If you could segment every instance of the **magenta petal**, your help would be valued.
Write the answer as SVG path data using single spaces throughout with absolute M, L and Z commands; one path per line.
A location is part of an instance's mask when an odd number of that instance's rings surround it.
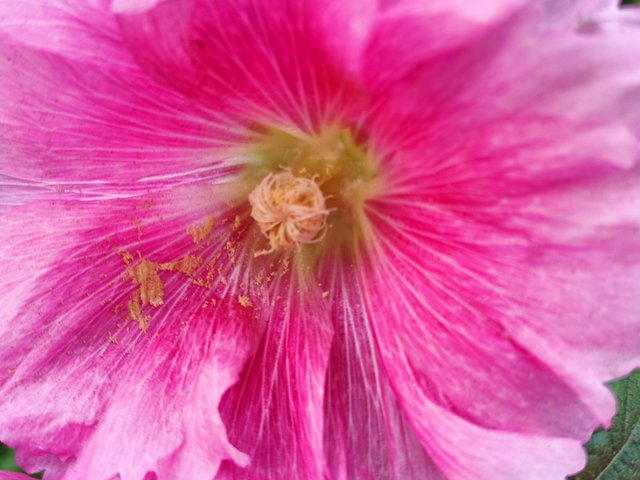
M 399 378 L 395 384 L 399 390 L 404 408 L 416 412 L 411 415 L 412 423 L 433 457 L 434 461 L 442 470 L 448 480 L 465 480 L 475 478 L 498 480 L 524 479 L 531 480 L 545 480 L 551 478 L 563 478 L 568 475 L 577 473 L 586 465 L 586 455 L 580 442 L 562 438 L 548 438 L 480 428 L 463 420 L 450 411 L 436 407 L 416 391 L 402 388 L 408 386 L 415 380 L 408 378 Z
M 574 431 L 581 416 L 589 412 L 554 373 L 502 336 L 490 317 L 480 319 L 481 307 L 475 302 L 458 298 L 450 286 L 437 284 L 445 278 L 436 271 L 437 263 L 430 262 L 430 287 L 412 288 L 411 285 L 424 285 L 425 280 L 401 278 L 389 270 L 360 277 L 361 290 L 357 295 L 362 297 L 382 356 L 384 366 L 405 414 L 435 465 L 448 479 L 488 478 L 506 480 L 517 478 L 537 479 L 560 478 L 580 470 L 586 460 L 579 440 L 564 438 Z M 396 256 L 393 263 L 406 274 L 411 266 Z M 591 419 L 586 428 L 591 428 L 595 422 Z M 389 255 L 378 250 L 376 256 Z M 471 298 L 457 289 L 465 299 Z
M 236 380 L 247 355 L 247 343 L 238 327 L 239 319 L 229 319 L 228 325 L 217 325 L 216 331 L 211 326 L 210 316 L 214 311 L 193 314 L 189 319 L 190 326 L 177 347 L 173 341 L 164 346 L 157 344 L 143 356 L 136 359 L 136 366 L 125 373 L 103 417 L 65 479 L 107 478 L 117 472 L 124 479 L 142 479 L 147 471 L 154 471 L 162 478 L 187 478 L 195 480 L 206 480 L 214 477 L 222 460 L 228 458 L 242 465 L 248 464 L 248 458 L 232 446 L 226 439 L 226 431 L 217 410 L 222 395 Z M 202 338 L 210 339 L 211 344 L 203 349 Z
M 341 65 L 333 65 L 325 50 L 324 33 L 316 21 L 316 13 L 324 18 L 323 2 L 299 3 L 282 0 L 237 1 L 223 0 L 214 2 L 167 0 L 142 14 L 121 16 L 120 20 L 125 40 L 146 72 L 193 99 L 233 118 L 277 125 L 289 125 L 304 131 L 316 130 L 321 123 L 332 123 L 354 111 L 354 104 L 363 96 L 349 82 Z
M 502 47 L 495 39 L 487 39 L 482 46 L 494 48 L 495 60 L 479 62 L 479 52 L 462 52 L 448 74 L 436 61 L 414 77 L 407 77 L 396 92 L 399 101 L 388 107 L 396 127 L 386 135 L 397 148 L 414 152 L 389 159 L 395 185 L 389 189 L 388 204 L 378 213 L 379 205 L 371 210 L 389 236 L 414 237 L 414 253 L 394 252 L 394 260 L 410 263 L 417 278 L 425 278 L 425 272 L 433 272 L 443 293 L 454 292 L 459 299 L 471 298 L 468 308 L 503 326 L 515 345 L 536 356 L 580 397 L 591 414 L 579 415 L 583 424 L 573 433 L 583 440 L 597 423 L 608 424 L 614 408 L 611 396 L 601 384 L 638 366 L 637 320 L 638 316 L 638 227 L 639 223 L 638 164 L 640 157 L 637 127 L 625 114 L 636 95 L 640 75 L 627 52 L 634 30 L 630 25 L 606 35 L 596 33 L 570 34 L 558 31 L 544 35 L 555 40 L 539 59 L 531 46 L 539 34 L 525 24 L 506 27 L 510 31 L 524 28 L 522 35 Z M 440 95 L 441 102 L 430 109 L 414 109 L 415 95 L 422 91 L 420 80 L 449 75 L 450 83 L 428 83 L 431 93 Z M 422 250 L 433 252 L 433 260 L 423 259 Z M 571 67 L 565 67 L 560 58 L 572 57 Z M 476 288 L 484 292 L 479 306 Z M 487 72 L 502 71 L 502 76 Z
M 10 41 L 95 66 L 105 63 L 126 65 L 132 62 L 132 57 L 120 39 L 116 19 L 110 14 L 108 6 L 110 0 L 85 1 L 81 0 L 49 0 L 45 2 L 29 0 L 16 0 L 9 2 L 3 2 L 0 6 L 0 34 L 7 36 Z
M 217 283 L 206 289 L 209 269 L 227 277 L 232 267 L 225 252 L 219 258 L 221 264 L 203 263 L 230 242 L 230 223 L 224 217 L 226 208 L 208 187 L 176 189 L 173 193 L 107 202 L 66 202 L 38 204 L 15 208 L 3 215 L 0 247 L 6 274 L 0 282 L 3 303 L 1 364 L 3 375 L 0 397 L 0 438 L 18 449 L 19 464 L 31 471 L 47 470 L 47 478 L 110 478 L 119 472 L 125 480 L 142 478 L 148 470 L 169 478 L 196 478 L 194 468 L 205 478 L 212 478 L 225 457 L 245 465 L 247 457 L 229 444 L 217 407 L 222 394 L 235 382 L 253 344 L 251 313 L 237 305 L 237 295 Z M 153 304 L 142 304 L 138 316 L 132 317 L 129 305 L 139 294 L 129 272 L 144 260 L 156 262 L 159 280 L 164 286 L 164 296 Z M 205 221 L 213 210 L 220 215 L 203 245 L 188 231 Z M 24 242 L 9 242 L 6 237 L 18 234 Z M 180 263 L 191 255 L 192 263 Z
M 530 247 L 514 249 L 512 258 L 528 262 L 528 275 L 515 278 L 511 285 L 515 294 L 536 305 L 537 314 L 535 320 L 528 319 L 527 325 L 550 342 L 558 342 L 556 348 L 566 351 L 567 358 L 576 355 L 583 369 L 589 368 L 593 376 L 602 382 L 625 374 L 640 364 L 640 328 L 637 323 L 640 312 L 640 305 L 637 301 L 640 290 L 640 175 L 637 167 L 630 171 L 624 171 L 557 191 L 551 191 L 535 196 L 532 203 L 524 205 L 516 199 L 510 207 L 516 209 L 521 220 L 512 224 L 526 231 L 531 243 Z M 544 252 L 538 250 L 535 245 L 546 245 Z M 583 370 L 581 377 L 590 376 Z
M 198 37 L 196 26 L 197 17 L 194 17 L 197 2 L 192 0 L 166 0 L 161 2 L 155 2 L 146 9 L 121 12 L 118 18 L 123 38 L 130 50 L 144 70 L 162 82 L 166 83 L 183 92 L 190 97 L 200 96 L 206 97 L 209 102 L 221 103 L 221 99 L 216 98 L 215 92 L 206 91 L 207 81 L 206 75 L 208 64 L 202 59 L 202 51 L 197 46 L 203 42 Z
M 620 13 L 606 1 L 442 0 L 90 0 L 20 0 L 0 6 L 0 255 L 0 438 L 16 448 L 18 462 L 29 471 L 46 470 L 47 480 L 316 480 L 546 480 L 566 477 L 585 465 L 584 443 L 596 426 L 610 422 L 616 404 L 606 382 L 640 365 L 640 180 L 637 17 Z M 327 239 L 315 245 L 255 255 L 266 243 L 245 201 L 260 176 L 278 168 L 279 155 L 320 164 L 346 178 L 311 179 L 332 204 Z M 301 144 L 262 156 L 256 139 L 275 130 L 299 137 Z M 341 139 L 315 138 L 335 128 Z M 299 147 L 310 137 L 311 152 Z M 593 16 L 602 4 L 610 11 Z
M 382 2 L 375 2 L 368 0 L 352 0 L 347 2 L 342 0 L 322 0 L 310 2 L 314 10 L 313 14 L 317 22 L 318 34 L 331 57 L 343 70 L 348 72 L 356 78 L 361 78 L 363 63 L 363 56 L 373 29 L 379 20 L 383 10 Z
M 308 479 L 322 478 L 325 467 L 323 457 L 324 403 L 325 377 L 332 335 L 328 312 L 328 300 L 323 298 L 316 282 L 307 276 L 306 266 L 295 262 L 290 265 L 288 257 L 284 262 L 284 275 L 273 280 L 259 280 L 261 296 L 254 305 L 258 310 L 258 320 L 264 328 L 257 351 L 246 367 L 238 384 L 228 391 L 221 405 L 222 416 L 228 429 L 231 442 L 250 456 L 252 462 L 244 469 L 227 461 L 216 478 L 221 480 L 234 479 L 261 479 L 292 478 Z
M 164 0 L 112 0 L 111 5 L 112 10 L 116 13 L 123 14 L 142 13 L 154 7 Z
M 619 8 L 620 1 L 614 0 L 543 0 L 539 2 L 549 19 L 550 24 L 554 26 L 561 27 L 576 28 L 580 21 L 588 20 L 591 16 L 602 10 Z
M 200 180 L 216 181 L 227 177 L 239 160 L 229 160 L 230 154 L 225 150 L 247 131 L 227 119 L 221 119 L 213 112 L 197 105 L 149 79 L 134 65 L 123 65 L 116 59 L 106 60 L 98 66 L 87 68 L 85 64 L 23 47 L 10 47 L 5 45 L 0 63 L 0 84 L 2 99 L 0 106 L 0 120 L 2 127 L 0 151 L 3 161 L 0 171 L 0 182 L 10 184 L 14 190 L 2 191 L 0 203 L 19 203 L 13 196 L 47 198 L 73 197 L 94 198 L 120 196 L 163 188 L 171 184 L 182 184 Z
M 567 170 L 579 164 L 603 162 L 631 166 L 637 159 L 638 130 L 630 105 L 637 94 L 640 72 L 634 68 L 632 58 L 640 54 L 635 37 L 636 28 L 619 28 L 606 34 L 599 32 L 540 31 L 538 15 L 535 9 L 503 23 L 468 47 L 424 63 L 380 95 L 381 108 L 371 127 L 382 150 L 392 153 L 416 148 L 410 156 L 418 172 L 424 158 L 442 157 L 454 168 L 468 168 L 468 162 L 483 163 L 496 156 L 510 158 L 510 167 L 522 169 L 522 174 L 537 173 L 524 170 L 539 168 L 539 162 L 522 161 L 522 154 L 553 161 L 556 170 Z M 494 177 L 498 181 L 508 172 L 494 172 Z M 535 47 L 542 41 L 550 45 L 543 50 Z M 571 66 L 564 65 L 563 59 L 572 58 Z M 503 162 L 494 163 L 496 169 L 503 167 Z M 627 119 L 621 114 L 628 111 Z
M 378 87 L 385 86 L 424 63 L 473 43 L 483 36 L 489 34 L 503 21 L 525 4 L 522 0 L 485 0 L 470 2 L 459 0 L 436 0 L 427 2 L 412 0 L 403 0 L 395 2 L 381 13 L 372 28 L 362 64 L 368 85 Z
M 12 472 L 4 471 L 0 471 L 0 480 L 32 480 L 32 477 L 30 477 L 24 474 Z
M 347 266 L 351 263 L 345 258 L 336 258 L 325 263 L 321 273 L 323 284 L 331 299 L 335 334 L 330 356 L 327 376 L 325 446 L 330 479 L 361 479 L 394 478 L 406 480 L 445 480 L 445 476 L 433 462 L 400 406 L 395 392 L 382 362 L 368 317 L 363 309 L 352 307 L 358 299 L 356 272 Z
M 423 130 L 412 155 L 390 157 L 391 182 L 383 195 L 368 205 L 374 247 L 369 259 L 371 266 L 360 278 L 362 293 L 386 370 L 408 417 L 438 467 L 452 478 L 467 478 L 473 472 L 481 478 L 549 478 L 543 475 L 565 476 L 579 469 L 584 459 L 579 447 L 599 424 L 607 425 L 616 409 L 613 397 L 604 384 L 640 365 L 638 331 L 640 284 L 640 207 L 637 141 L 621 115 L 615 116 L 611 97 L 562 117 L 552 94 L 550 103 L 542 101 L 531 110 L 547 110 L 547 127 L 526 106 L 511 113 L 506 102 L 502 116 L 491 120 L 471 108 L 464 120 L 477 127 L 464 129 L 461 136 L 451 136 L 446 102 L 431 116 L 432 127 Z M 432 431 L 458 431 L 459 448 L 487 434 L 483 447 L 496 450 L 489 461 L 469 458 Z M 589 99 L 589 92 L 602 88 L 595 74 L 601 65 L 582 78 L 574 74 L 565 91 Z M 540 465 L 554 465 L 556 472 L 539 471 Z M 469 467 L 457 466 L 456 456 Z M 617 137 L 617 147 L 606 142 Z M 502 461 L 502 471 L 492 461 Z
M 613 397 L 603 383 L 640 365 L 638 336 L 638 233 L 639 218 L 637 128 L 623 114 L 639 79 L 624 48 L 630 43 L 632 28 L 620 29 L 612 35 L 544 33 L 555 41 L 538 59 L 532 46 L 539 34 L 526 19 L 506 24 L 470 48 L 420 66 L 389 91 L 373 129 L 388 157 L 389 186 L 383 195 L 367 207 L 376 239 L 371 257 L 372 271 L 361 277 L 363 293 L 384 364 L 406 414 L 438 468 L 454 479 L 474 475 L 489 478 L 528 478 L 521 469 L 525 464 L 531 478 L 550 478 L 551 472 L 536 471 L 541 463 L 557 467 L 557 477 L 578 471 L 584 459 L 579 447 L 599 424 L 607 425 L 616 409 Z M 460 446 L 487 433 L 486 448 L 500 450 L 488 463 L 467 458 L 463 452 L 455 452 L 471 469 L 459 469 L 450 455 L 454 447 L 431 433 L 441 428 L 459 430 Z M 552 458 L 543 460 L 545 439 L 549 442 Z M 502 471 L 492 461 L 498 458 L 505 463 Z M 560 58 L 573 58 L 567 68 Z

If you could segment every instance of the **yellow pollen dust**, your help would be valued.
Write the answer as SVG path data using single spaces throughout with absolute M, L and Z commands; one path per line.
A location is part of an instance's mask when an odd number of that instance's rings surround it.
M 277 250 L 293 246 L 316 243 L 322 241 L 327 231 L 327 220 L 330 210 L 326 208 L 324 196 L 314 178 L 296 177 L 289 170 L 278 173 L 270 173 L 261 181 L 249 195 L 249 201 L 252 207 L 251 215 L 258 225 L 262 233 L 269 241 L 270 249 L 257 252 L 255 256 L 267 254 Z

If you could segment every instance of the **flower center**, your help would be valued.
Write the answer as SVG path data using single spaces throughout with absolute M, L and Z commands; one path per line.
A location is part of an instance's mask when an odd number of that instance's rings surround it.
M 295 177 L 289 170 L 276 174 L 270 173 L 263 179 L 249 195 L 249 201 L 252 207 L 251 215 L 257 223 L 261 231 L 269 241 L 270 249 L 257 252 L 255 256 L 267 254 L 281 248 L 319 242 L 325 237 L 327 229 L 327 218 L 330 212 L 325 205 L 325 198 L 314 178 Z
M 249 151 L 251 161 L 244 174 L 251 189 L 249 200 L 252 207 L 251 215 L 264 235 L 269 241 L 269 249 L 257 252 L 256 256 L 293 246 L 318 243 L 324 240 L 323 244 L 334 244 L 357 239 L 364 231 L 364 203 L 378 188 L 378 169 L 363 141 L 357 141 L 348 128 L 327 127 L 312 135 L 299 132 L 293 133 L 276 128 L 266 127 L 258 131 Z

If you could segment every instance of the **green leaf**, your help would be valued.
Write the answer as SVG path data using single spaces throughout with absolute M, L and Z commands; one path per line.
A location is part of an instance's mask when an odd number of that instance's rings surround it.
M 6 470 L 13 471 L 19 471 L 15 463 L 14 455 L 12 450 L 5 445 L 0 443 L 0 471 Z
M 0 442 L 0 471 L 13 471 L 25 473 L 15 463 L 14 451 L 5 445 Z M 35 479 L 41 479 L 43 474 L 36 474 L 30 476 Z
M 600 429 L 596 431 L 587 445 L 589 456 L 588 464 L 585 470 L 571 480 L 640 480 L 640 371 L 636 371 L 627 378 L 614 382 L 611 386 L 618 400 L 618 412 L 614 419 L 612 427 L 607 431 Z

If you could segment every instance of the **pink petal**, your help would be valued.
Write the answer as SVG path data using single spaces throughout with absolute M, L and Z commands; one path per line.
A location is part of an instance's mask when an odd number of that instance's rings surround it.
M 157 345 L 135 360 L 136 365 L 124 372 L 106 412 L 65 479 L 109 478 L 117 472 L 124 479 L 141 479 L 149 471 L 155 471 L 160 478 L 187 478 L 195 480 L 213 479 L 223 459 L 230 459 L 242 465 L 248 464 L 248 457 L 237 450 L 226 439 L 226 431 L 217 409 L 222 395 L 237 379 L 247 355 L 248 344 L 241 330 L 242 316 L 212 325 L 211 317 L 220 319 L 228 313 L 224 304 L 217 309 L 198 312 L 187 318 L 189 325 L 187 334 L 176 343 L 176 335 L 169 331 L 162 332 L 164 347 Z M 201 345 L 204 338 L 210 339 L 210 345 Z
M 155 77 L 176 88 L 185 95 L 217 110 L 230 111 L 237 118 L 313 131 L 321 124 L 331 123 L 355 112 L 355 105 L 363 96 L 349 82 L 341 68 L 333 64 L 324 52 L 324 31 L 318 29 L 315 13 L 323 12 L 324 2 L 292 3 L 287 0 L 267 1 L 237 1 L 223 0 L 215 2 L 166 0 L 143 14 L 121 16 L 120 20 L 126 41 L 145 70 Z M 348 28 L 339 21 L 337 28 Z
M 485 0 L 470 2 L 462 0 L 438 0 L 426 2 L 417 0 L 401 0 L 393 2 L 381 13 L 372 27 L 362 63 L 364 75 L 369 86 L 380 88 L 401 77 L 423 63 L 455 51 L 466 45 L 471 45 L 481 37 L 489 34 L 506 19 L 524 5 L 523 0 Z
M 360 276 L 358 296 L 362 298 L 388 375 L 404 412 L 434 464 L 449 479 L 489 478 L 498 480 L 562 478 L 581 469 L 586 459 L 580 441 L 564 438 L 574 433 L 583 416 L 589 417 L 589 411 L 554 372 L 504 336 L 493 318 L 500 314 L 479 302 L 486 294 L 477 289 L 475 298 L 458 283 L 439 272 L 443 266 L 429 250 L 422 252 L 421 271 L 430 270 L 419 277 L 411 271 L 415 268 L 400 256 L 389 258 L 395 269 L 379 267 Z M 414 253 L 405 238 L 403 250 L 412 258 L 421 258 Z M 375 255 L 378 260 L 391 253 L 376 249 Z M 455 259 L 451 259 L 450 270 L 462 272 L 462 266 L 456 268 Z M 473 273 L 469 272 L 469 281 L 473 282 Z
M 329 53 L 331 57 L 343 70 L 348 72 L 355 78 L 360 78 L 364 53 L 373 29 L 379 20 L 383 10 L 382 2 L 376 2 L 368 0 L 352 0 L 347 2 L 340 0 L 324 0 L 311 2 L 312 8 L 317 9 L 312 14 L 318 29 L 318 35 L 322 40 L 323 46 Z
M 455 159 L 462 169 L 467 158 L 452 150 L 462 144 L 474 150 L 464 153 L 480 159 L 490 155 L 511 155 L 513 164 L 523 169 L 532 162 L 522 162 L 513 149 L 519 145 L 532 156 L 548 158 L 569 168 L 584 161 L 591 154 L 593 163 L 602 162 L 630 165 L 637 160 L 637 128 L 630 113 L 626 123 L 622 113 L 629 107 L 640 79 L 640 73 L 633 65 L 635 38 L 636 28 L 629 27 L 605 34 L 593 32 L 540 31 L 537 11 L 533 9 L 496 29 L 493 33 L 477 40 L 473 45 L 423 64 L 379 96 L 380 110 L 370 126 L 370 137 L 376 139 L 380 151 L 392 153 L 413 148 L 421 155 L 412 155 L 417 166 L 426 155 L 459 156 Z M 478 129 L 487 133 L 482 146 L 469 144 L 480 136 L 467 139 L 467 133 Z M 549 44 L 544 50 L 536 47 L 543 41 Z M 483 149 L 483 155 L 473 153 L 479 147 Z M 571 66 L 566 66 L 566 58 L 572 58 Z
M 196 21 L 194 17 L 197 2 L 193 0 L 169 0 L 161 2 L 154 2 L 150 7 L 142 10 L 122 11 L 118 18 L 123 40 L 137 60 L 147 73 L 183 92 L 190 97 L 204 97 L 205 101 L 220 104 L 222 99 L 213 92 L 201 93 L 207 81 L 206 74 L 208 66 L 202 57 L 201 50 L 197 45 L 203 45 L 195 29 Z
M 132 57 L 120 40 L 116 19 L 110 14 L 108 5 L 110 0 L 85 1 L 81 0 L 49 0 L 45 2 L 36 0 L 16 0 L 9 2 L 3 2 L 0 6 L 0 32 L 14 42 L 88 64 L 94 67 L 104 63 L 125 65 L 132 63 Z
M 436 465 L 452 478 L 561 478 L 578 470 L 584 459 L 579 447 L 598 424 L 608 425 L 616 406 L 604 383 L 640 365 L 639 305 L 640 209 L 637 137 L 620 107 L 622 99 L 629 99 L 638 74 L 623 51 L 629 39 L 626 29 L 614 35 L 552 33 L 554 47 L 539 59 L 527 49 L 536 38 L 526 24 L 505 26 L 499 37 L 490 38 L 444 62 L 434 61 L 406 77 L 391 94 L 388 111 L 374 121 L 372 137 L 382 138 L 388 177 L 384 194 L 367 207 L 375 238 L 370 270 L 361 274 L 360 284 L 373 331 L 392 384 L 409 419 Z M 486 458 L 471 458 L 472 442 L 485 435 Z M 455 445 L 448 443 L 443 432 L 454 430 Z M 555 471 L 540 471 L 540 465 L 552 465 Z M 561 58 L 573 58 L 570 67 Z M 513 43 L 502 45 L 513 34 Z
M 519 199 L 507 206 L 518 213 L 508 225 L 526 231 L 532 246 L 512 251 L 516 259 L 527 257 L 528 269 L 527 276 L 520 276 L 511 285 L 516 294 L 535 304 L 538 312 L 535 323 L 528 319 L 527 326 L 552 343 L 557 342 L 557 348 L 566 351 L 567 356 L 576 355 L 582 366 L 592 369 L 591 375 L 601 382 L 623 375 L 640 365 L 640 328 L 637 321 L 640 311 L 637 300 L 640 290 L 640 173 L 637 167 L 631 171 L 625 171 L 584 182 L 571 188 L 541 193 L 525 204 Z M 545 251 L 537 252 L 533 245 L 546 245 Z M 556 320 L 562 314 L 563 322 Z M 582 378 L 589 376 L 583 371 Z
M 290 261 L 289 255 L 280 260 L 280 272 L 274 276 L 246 279 L 257 284 L 259 294 L 248 308 L 257 310 L 258 320 L 264 328 L 257 351 L 246 367 L 238 384 L 229 391 L 223 400 L 221 409 L 231 442 L 250 456 L 251 464 L 245 469 L 226 461 L 216 479 L 322 478 L 325 465 L 323 458 L 324 396 L 326 371 L 332 334 L 328 313 L 328 301 L 323 298 L 317 284 L 308 274 L 307 266 Z
M 448 480 L 486 479 L 505 480 L 516 478 L 526 480 L 545 480 L 553 478 L 564 478 L 569 474 L 577 473 L 585 466 L 586 456 L 579 441 L 560 438 L 550 438 L 489 429 L 483 429 L 465 421 L 447 409 L 439 408 L 411 388 L 414 379 L 401 377 L 394 383 L 404 401 L 403 405 L 406 410 L 418 409 L 411 416 L 413 426 L 426 445 L 434 460 Z M 391 370 L 390 374 L 398 373 Z
M 195 478 L 194 469 L 205 478 L 213 478 L 223 458 L 246 464 L 246 457 L 229 444 L 217 407 L 223 393 L 234 383 L 253 345 L 255 318 L 237 303 L 238 292 L 220 282 L 235 268 L 240 276 L 247 265 L 231 263 L 229 247 L 245 233 L 234 229 L 234 215 L 207 186 L 133 199 L 104 202 L 65 202 L 38 204 L 14 208 L 3 214 L 0 247 L 6 274 L 1 281 L 3 315 L 0 326 L 2 342 L 0 363 L 4 377 L 0 397 L 0 438 L 18 449 L 20 464 L 31 471 L 47 470 L 47 478 L 110 478 L 119 472 L 123 479 L 142 478 L 148 470 L 169 478 Z M 141 330 L 142 320 L 133 321 L 126 307 L 138 290 L 128 269 L 141 264 L 138 256 L 164 266 L 157 271 L 164 288 L 163 305 L 142 305 L 142 313 L 149 316 L 147 333 Z M 173 266 L 188 255 L 201 260 L 196 271 Z M 192 230 L 216 212 L 217 226 L 202 230 Z
M 100 19 L 111 2 L 123 38 L 102 48 L 104 38 L 77 20 L 85 7 L 71 3 L 71 17 L 54 2 L 38 16 L 81 29 L 88 46 L 68 55 L 69 39 L 61 34 L 47 51 L 45 37 L 30 24 L 25 32 L 0 18 L 0 32 L 14 44 L 0 62 L 1 128 L 0 207 L 39 199 L 0 216 L 0 258 L 7 259 L 1 280 L 0 359 L 0 436 L 18 447 L 19 460 L 29 469 L 47 469 L 48 478 L 214 478 L 227 479 L 376 477 L 508 480 L 562 478 L 585 463 L 581 445 L 596 424 L 610 421 L 614 399 L 602 383 L 640 364 L 637 319 L 640 191 L 636 115 L 626 107 L 637 96 L 638 72 L 629 61 L 633 25 L 605 38 L 588 28 L 569 38 L 566 32 L 540 34 L 519 1 L 479 2 L 383 2 L 376 7 L 359 2 L 346 6 L 331 2 L 199 2 L 115 0 L 87 11 L 87 24 L 105 24 L 111 39 L 115 21 Z M 320 285 L 284 256 L 247 262 L 258 240 L 242 208 L 228 207 L 207 188 L 176 188 L 197 181 L 228 191 L 234 184 L 219 185 L 243 165 L 231 148 L 247 138 L 249 121 L 285 124 L 311 133 L 322 123 L 357 121 L 372 141 L 387 174 L 383 197 L 367 205 L 374 252 L 355 271 L 346 260 L 325 264 Z M 146 333 L 113 310 L 137 292 L 123 262 L 125 248 L 135 264 L 172 265 L 187 255 L 214 260 L 215 270 L 201 264 L 202 279 L 168 267 L 157 271 L 166 290 L 163 305 L 144 305 L 150 324 Z M 221 219 L 210 239 L 203 244 L 187 231 L 216 212 Z M 360 124 L 364 86 L 355 84 L 362 69 L 376 109 Z M 554 48 L 535 49 L 539 41 L 551 42 Z M 125 44 L 139 65 L 121 53 Z M 5 7 L 18 21 L 22 10 Z
M 164 0 L 112 0 L 112 10 L 117 13 L 123 14 L 140 13 L 144 12 L 156 6 L 157 4 L 162 2 Z
M 349 259 L 337 257 L 325 263 L 321 275 L 323 287 L 331 301 L 335 335 L 330 357 L 327 376 L 325 446 L 330 478 L 338 480 L 387 478 L 413 480 L 445 480 L 444 476 L 433 463 L 399 405 L 380 356 L 368 319 L 361 308 L 357 308 L 353 302 L 358 298 L 357 281 L 354 270 L 348 267 Z
M 218 181 L 237 169 L 239 159 L 230 159 L 228 148 L 249 131 L 231 120 L 203 107 L 152 81 L 134 65 L 121 65 L 116 58 L 88 68 L 85 63 L 25 48 L 4 45 L 0 65 L 0 87 L 3 97 L 0 103 L 0 122 L 2 126 L 0 153 L 4 159 L 0 171 L 0 184 L 11 185 L 11 190 L 0 193 L 0 204 L 20 203 L 20 198 L 53 198 L 81 196 L 85 199 L 128 195 L 201 180 Z
M 593 15 L 600 11 L 608 9 L 611 10 L 619 8 L 620 1 L 615 0 L 541 0 L 540 3 L 548 17 L 551 25 L 558 26 L 575 28 L 582 21 L 588 20 Z
M 401 289 L 434 281 L 434 290 L 426 296 L 423 289 L 404 294 L 415 312 L 415 329 L 421 317 L 434 316 L 443 327 L 426 327 L 433 332 L 425 341 L 422 357 L 410 359 L 413 364 L 430 366 L 424 381 L 440 390 L 441 401 L 478 423 L 493 425 L 497 420 L 502 428 L 570 435 L 585 441 L 596 424 L 608 424 L 615 407 L 612 397 L 602 384 L 640 365 L 637 319 L 640 312 L 635 300 L 640 292 L 628 285 L 640 285 L 636 262 L 625 265 L 615 258 L 636 258 L 638 243 L 638 219 L 633 220 L 634 227 L 612 226 L 569 242 L 565 240 L 561 224 L 575 224 L 570 217 L 549 215 L 549 210 L 535 207 L 532 211 L 531 232 L 542 223 L 535 215 L 549 216 L 549 231 L 555 230 L 560 237 L 551 234 L 548 240 L 557 242 L 561 236 L 565 243 L 532 242 L 525 233 L 514 237 L 494 229 L 500 222 L 490 218 L 469 219 L 459 214 L 447 215 L 425 200 L 420 208 L 408 210 L 399 223 L 393 222 L 388 228 L 402 232 L 403 255 L 396 251 L 389 263 L 405 272 L 414 272 L 408 278 L 393 278 L 385 271 L 384 282 L 398 283 Z M 464 230 L 469 237 L 484 239 L 479 248 L 455 236 L 458 229 Z M 467 317 L 487 324 L 480 330 L 467 331 L 463 320 Z M 407 235 L 417 237 L 416 245 L 434 243 L 425 250 L 407 248 Z M 459 340 L 448 344 L 449 324 L 457 325 Z M 417 344 L 415 330 L 410 330 L 401 343 Z M 561 210 L 567 206 L 541 198 L 540 202 Z M 517 218 L 530 212 L 513 210 L 501 214 Z M 410 259 L 425 258 L 431 248 L 435 249 L 432 259 L 416 262 Z M 482 393 L 470 404 L 469 390 Z M 430 218 L 425 224 L 415 224 L 419 216 Z M 419 306 L 426 301 L 433 305 L 433 311 Z M 388 286 L 374 295 L 390 295 Z M 438 345 L 432 355 L 426 349 L 426 345 Z M 495 384 L 509 385 L 507 394 Z M 464 338 L 484 340 L 469 344 Z M 386 214 L 400 215 L 395 207 Z M 456 248 L 463 252 L 449 258 Z M 508 358 L 509 365 L 495 365 Z M 450 271 L 460 270 L 460 279 Z M 582 201 L 579 195 L 570 201 Z M 395 315 L 406 317 L 402 310 Z M 390 358 L 398 354 L 390 350 Z M 407 346 L 397 346 L 403 352 Z M 458 352 L 453 359 L 450 352 Z
M 636 166 L 640 158 L 636 136 L 620 107 L 639 79 L 625 51 L 631 31 L 622 29 L 615 35 L 546 33 L 553 45 L 539 59 L 531 45 L 539 40 L 527 20 L 503 26 L 495 35 L 444 60 L 434 60 L 408 75 L 385 97 L 386 105 L 371 125 L 371 136 L 380 140 L 389 180 L 383 196 L 368 206 L 377 246 L 371 258 L 372 269 L 360 282 L 385 366 L 407 416 L 439 469 L 453 478 L 549 478 L 565 476 L 578 470 L 584 460 L 579 448 L 598 424 L 608 425 L 616 407 L 604 383 L 640 365 L 638 288 L 639 203 Z M 487 460 L 468 458 L 466 443 L 486 434 Z M 458 430 L 458 450 L 432 431 Z M 535 470 L 541 465 L 553 465 L 557 472 Z M 546 459 L 544 443 L 552 446 Z M 492 461 L 504 461 L 502 471 Z
M 0 480 L 32 480 L 32 477 L 19 473 L 10 472 L 4 471 L 0 471 Z
M 409 196 L 389 200 L 393 205 L 395 220 L 385 219 L 386 208 L 371 210 L 381 236 L 393 238 L 381 240 L 380 259 L 387 259 L 381 267 L 380 278 L 388 278 L 397 302 L 410 309 L 413 320 L 400 320 L 404 326 L 389 341 L 400 342 L 391 352 L 408 342 L 415 346 L 408 355 L 424 379 L 437 385 L 436 400 L 455 406 L 456 411 L 483 425 L 506 429 L 580 438 L 586 438 L 597 424 L 608 421 L 615 408 L 612 396 L 601 384 L 610 377 L 600 376 L 584 382 L 574 373 L 582 367 L 582 378 L 588 377 L 589 371 L 582 362 L 572 363 L 569 353 L 561 370 L 556 359 L 528 343 L 520 342 L 514 333 L 524 326 L 543 322 L 540 303 L 532 302 L 519 290 L 520 278 L 532 290 L 544 295 L 548 290 L 543 285 L 556 285 L 551 277 L 543 275 L 533 284 L 534 275 L 522 274 L 532 270 L 527 250 L 552 250 L 542 242 L 537 246 L 525 235 L 514 235 L 515 227 L 500 228 L 500 223 L 490 216 L 465 219 L 461 205 L 455 207 L 457 212 L 448 212 L 441 206 Z M 563 319 L 571 312 L 570 295 L 553 296 L 565 305 Z M 576 280 L 566 288 L 583 293 L 585 286 Z M 549 321 L 557 324 L 561 309 L 549 315 Z M 468 390 L 484 392 L 480 398 L 469 398 Z M 476 244 L 469 243 L 465 238 L 483 239 Z M 424 341 L 418 341 L 417 331 L 423 331 Z M 585 317 L 575 316 L 576 328 Z M 431 327 L 418 327 L 418 318 Z M 621 303 L 611 305 L 623 314 Z M 593 355 L 592 363 L 604 360 Z M 511 216 L 518 218 L 519 212 L 512 210 Z M 397 242 L 402 242 L 403 250 L 397 249 Z M 403 273 L 401 278 L 393 272 L 397 270 Z M 591 271 L 583 264 L 581 271 Z M 431 347 L 419 348 L 423 343 Z

